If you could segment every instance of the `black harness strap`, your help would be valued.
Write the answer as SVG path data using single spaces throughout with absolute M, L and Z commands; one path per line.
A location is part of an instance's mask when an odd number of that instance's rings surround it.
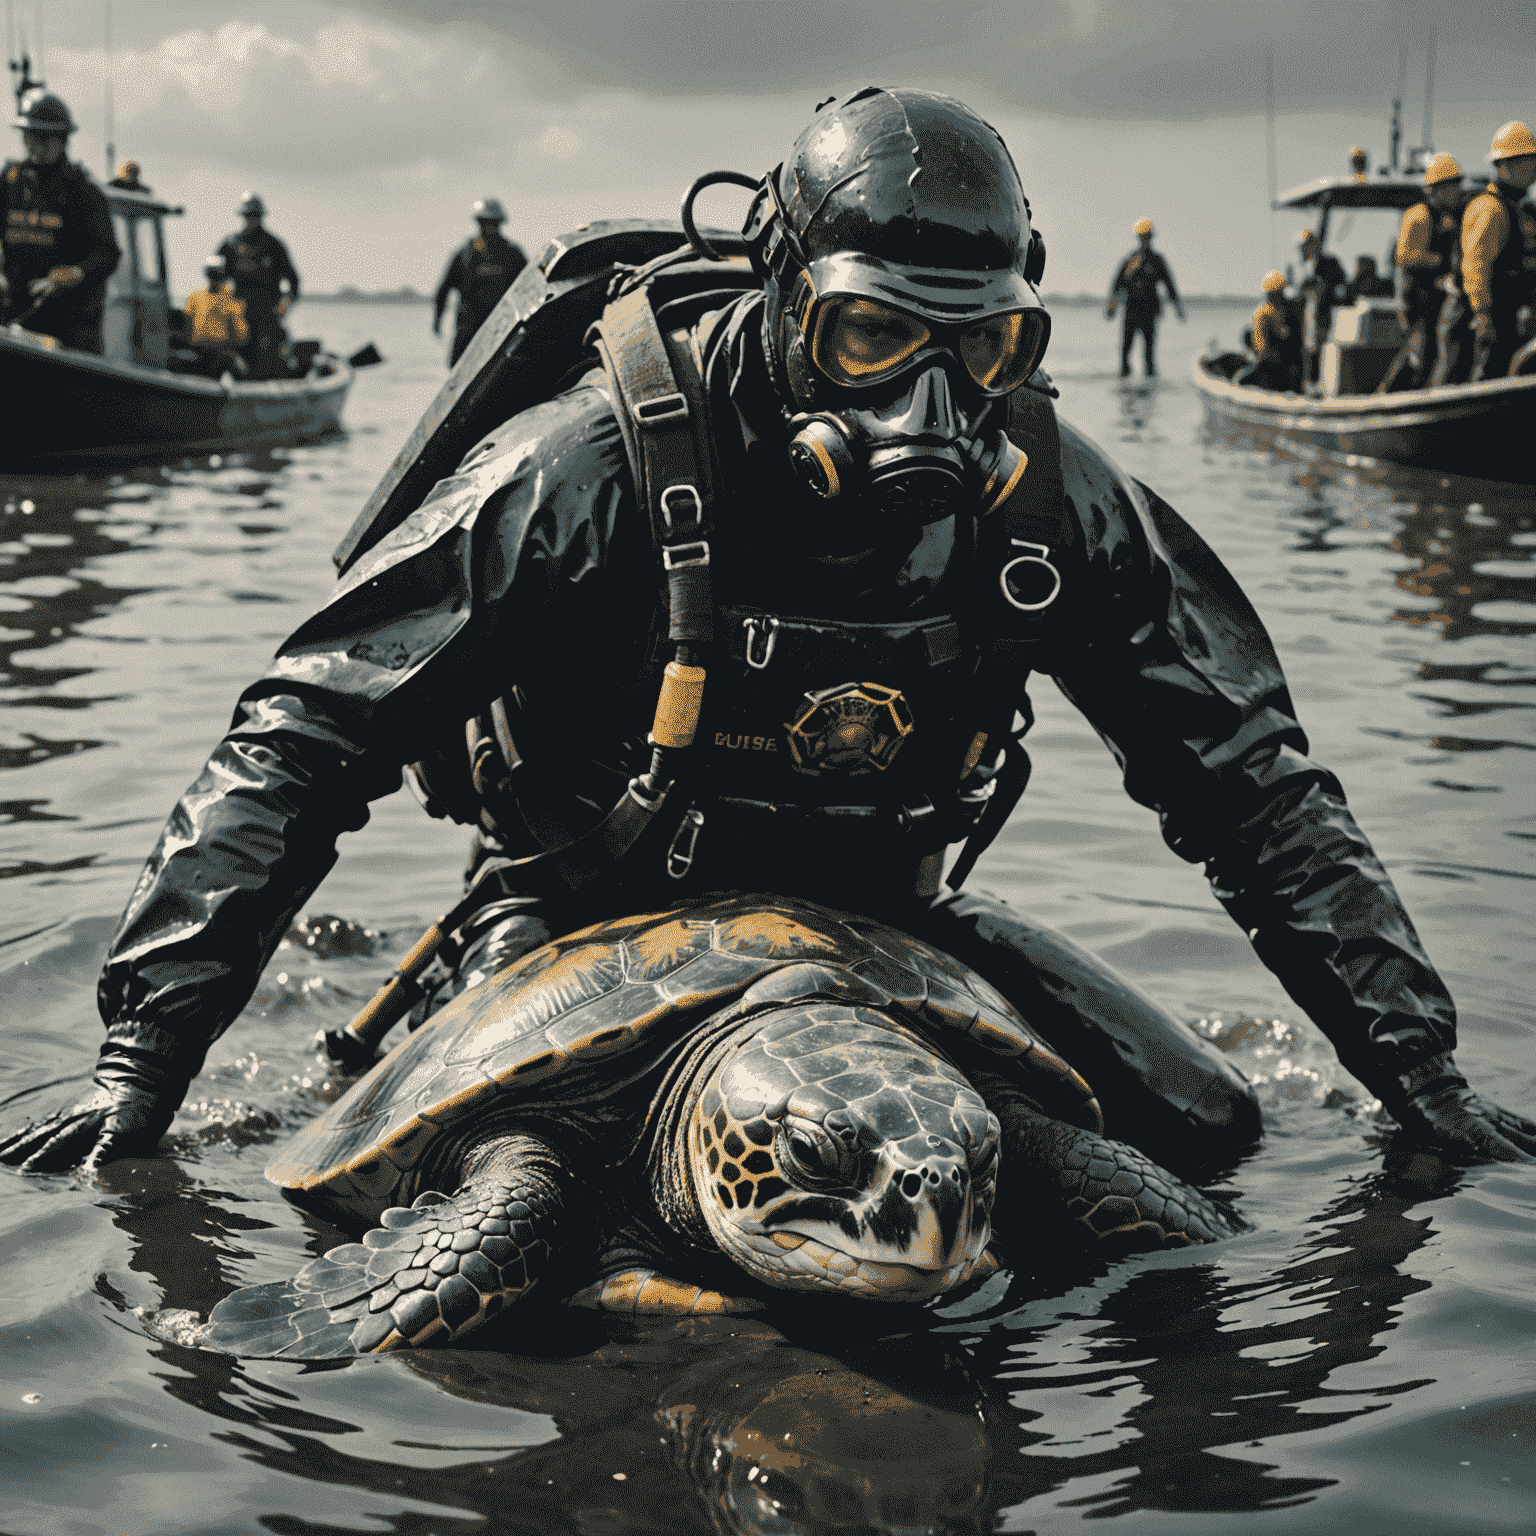
M 1058 626 L 1063 594 L 1071 601 L 1069 556 L 1073 549 L 1072 524 L 1065 505 L 1059 425 L 1050 399 L 1035 389 L 1021 388 L 1010 399 L 1008 436 L 1028 456 L 1028 468 L 1007 501 L 985 519 L 979 558 L 983 581 L 991 587 L 979 595 L 992 635 L 976 674 L 977 718 L 986 720 L 989 706 L 995 720 L 987 744 L 1002 747 L 1002 761 L 976 767 L 960 792 L 990 795 L 945 882 L 958 891 L 982 854 L 997 837 L 1025 791 L 1032 767 L 1021 740 L 1029 725 L 1027 707 L 1024 729 L 1013 731 L 1014 698 L 1025 698 L 1021 686 Z M 1000 696 L 1010 701 L 1000 719 L 994 701 Z

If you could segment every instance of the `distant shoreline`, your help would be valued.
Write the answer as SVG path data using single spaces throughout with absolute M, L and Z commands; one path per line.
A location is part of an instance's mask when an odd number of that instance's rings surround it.
M 398 290 L 373 292 L 345 289 L 332 293 L 303 293 L 301 301 L 306 303 L 377 304 L 407 304 L 424 305 L 431 302 L 431 297 L 409 288 Z M 1220 295 L 1194 294 L 1183 296 L 1182 301 L 1186 309 L 1248 307 L 1258 302 L 1256 295 Z M 1078 292 L 1071 294 L 1049 294 L 1044 296 L 1046 307 L 1102 307 L 1106 301 L 1103 295 Z
M 313 303 L 390 304 L 426 304 L 431 302 L 431 297 L 406 286 L 400 290 L 369 292 L 348 288 L 332 293 L 303 292 L 300 302 Z
M 1221 295 L 1188 294 L 1181 296 L 1185 309 L 1210 308 L 1249 307 L 1258 303 L 1258 295 Z M 1047 308 L 1058 307 L 1103 307 L 1107 301 L 1104 295 L 1080 292 L 1071 294 L 1045 294 L 1043 298 Z

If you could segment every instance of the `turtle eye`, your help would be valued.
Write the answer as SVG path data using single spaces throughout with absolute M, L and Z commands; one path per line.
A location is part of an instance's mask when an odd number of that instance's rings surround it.
M 805 1121 L 794 1121 L 785 1125 L 780 1132 L 780 1162 L 803 1183 L 822 1186 L 842 1181 L 843 1152 L 836 1142 L 820 1127 Z

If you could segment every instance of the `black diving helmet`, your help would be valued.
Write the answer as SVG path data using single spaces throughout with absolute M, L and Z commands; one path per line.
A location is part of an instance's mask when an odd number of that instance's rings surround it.
M 1040 366 L 1051 325 L 1036 288 L 1045 259 L 1013 161 L 997 132 L 959 101 L 923 91 L 868 89 L 822 111 L 799 137 L 790 160 L 766 177 L 745 231 L 767 291 L 767 341 L 789 401 L 792 461 L 808 485 L 828 502 L 859 502 L 930 523 L 968 504 L 985 513 L 1005 498 L 1023 473 L 1023 458 L 1002 432 L 1003 400 Z

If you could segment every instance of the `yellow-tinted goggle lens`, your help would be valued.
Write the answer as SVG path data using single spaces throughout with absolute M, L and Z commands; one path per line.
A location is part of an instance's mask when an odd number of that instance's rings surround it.
M 821 315 L 813 345 L 813 359 L 832 379 L 849 383 L 865 383 L 901 365 L 927 343 L 931 334 L 927 326 L 917 318 L 870 300 L 853 298 L 829 303 Z
M 965 329 L 959 335 L 957 349 L 961 359 L 974 381 L 986 391 L 1005 394 L 1024 382 L 1035 352 L 1035 326 L 1025 326 L 1025 316 L 1019 312 L 992 316 Z

